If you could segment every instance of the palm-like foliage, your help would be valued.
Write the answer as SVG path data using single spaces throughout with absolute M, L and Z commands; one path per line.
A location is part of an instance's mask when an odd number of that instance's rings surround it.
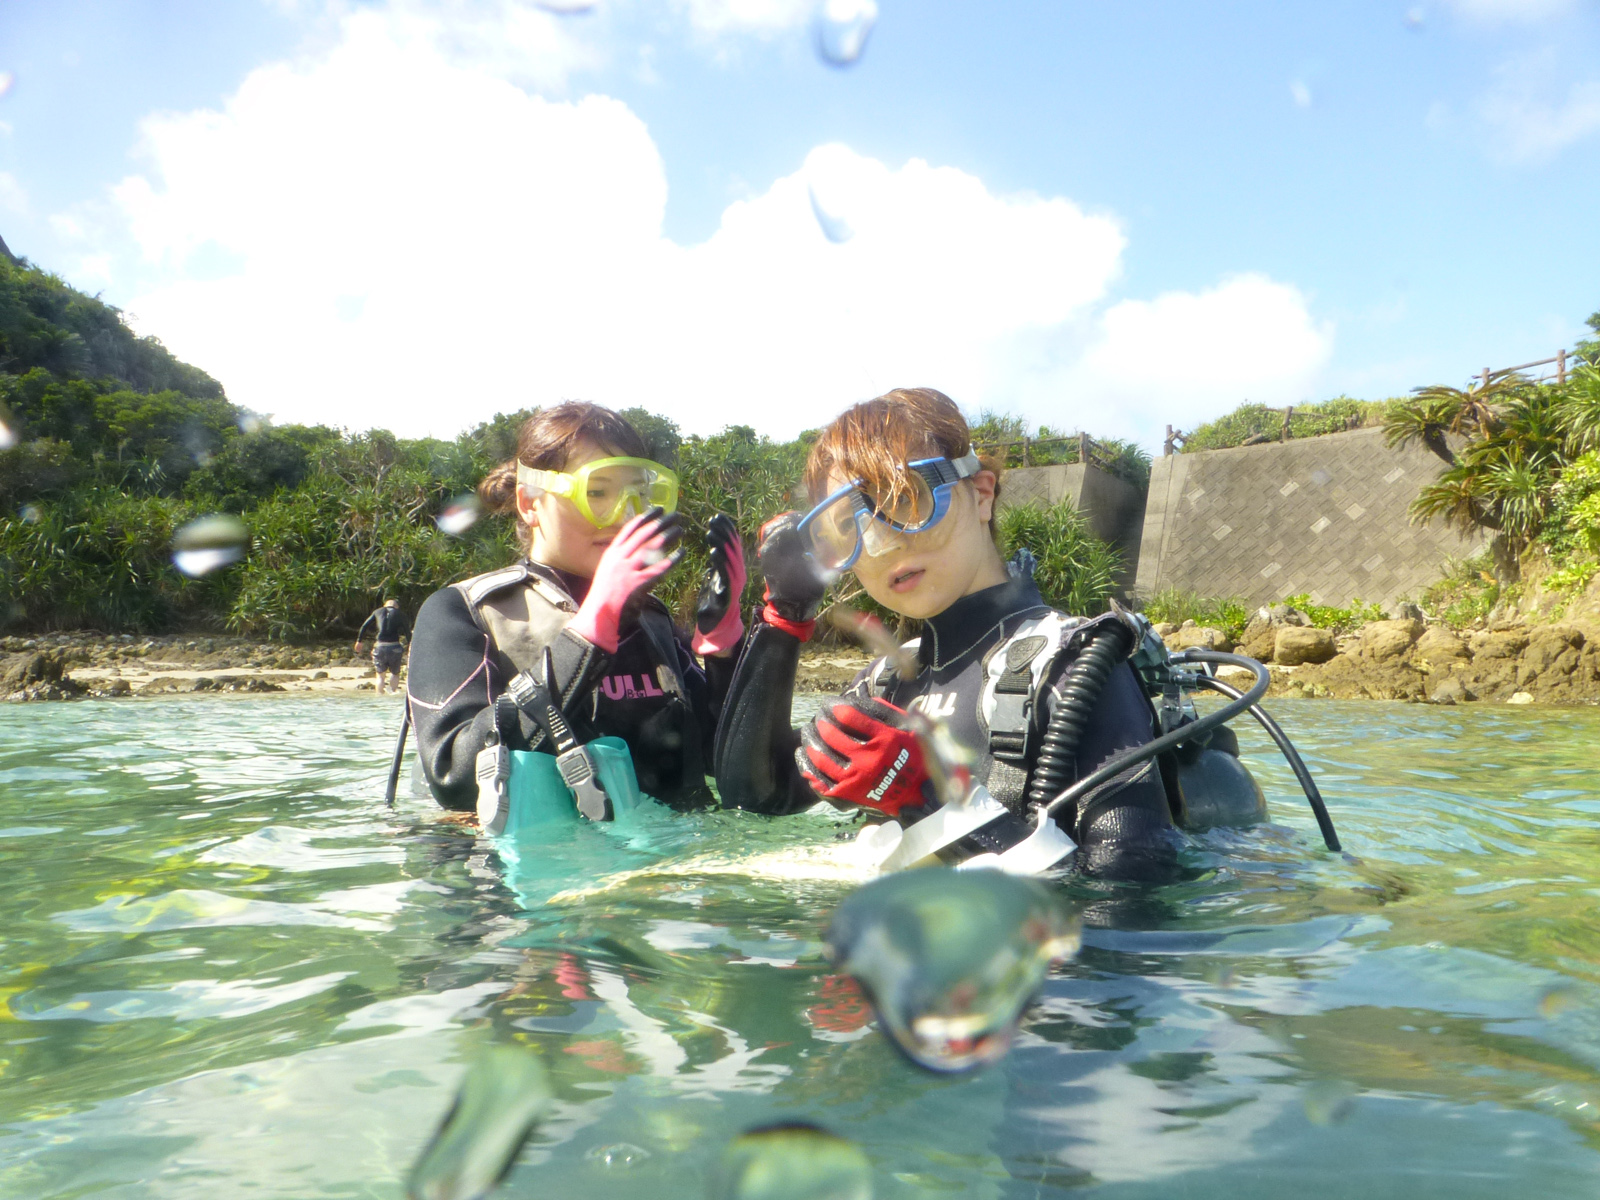
M 1397 449 L 1420 443 L 1447 463 L 1454 465 L 1458 459 L 1446 440 L 1449 434 L 1475 439 L 1492 437 L 1501 427 L 1504 407 L 1527 393 L 1532 385 L 1523 375 L 1510 374 L 1466 390 L 1440 385 L 1416 389 L 1413 398 L 1390 406 L 1383 424 L 1387 445 Z
M 1423 522 L 1440 519 L 1467 533 L 1486 527 L 1502 534 L 1511 553 L 1518 556 L 1540 534 L 1553 502 L 1553 486 L 1565 461 L 1561 400 L 1555 389 L 1535 387 L 1522 380 L 1517 387 L 1499 391 L 1508 401 L 1491 409 L 1483 396 L 1472 397 L 1473 408 L 1458 408 L 1452 420 L 1458 431 L 1477 433 L 1437 481 L 1423 488 L 1411 509 L 1413 518 Z M 1442 406 L 1455 401 L 1441 394 L 1455 389 L 1429 389 L 1428 404 Z M 1405 444 L 1391 434 L 1390 444 Z
M 1559 418 L 1563 427 L 1567 453 L 1572 459 L 1600 448 L 1600 366 L 1586 365 L 1577 368 L 1570 376 L 1559 401 Z

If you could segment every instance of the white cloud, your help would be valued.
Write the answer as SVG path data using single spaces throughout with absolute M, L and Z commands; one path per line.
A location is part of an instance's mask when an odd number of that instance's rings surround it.
M 1495 84 L 1479 104 L 1479 115 L 1490 131 L 1492 152 L 1497 159 L 1515 164 L 1548 162 L 1569 146 L 1600 130 L 1600 79 L 1572 83 L 1562 91 L 1554 79 L 1556 69 L 1553 51 L 1512 60 L 1497 71 Z
M 1088 429 L 1152 441 L 1166 423 L 1186 429 L 1248 400 L 1275 406 L 1306 402 L 1332 350 L 1333 327 L 1315 320 L 1301 291 L 1258 274 L 1241 274 L 1203 292 L 1167 292 L 1151 300 L 1127 300 L 1113 306 L 1101 317 L 1097 338 L 1063 376 L 1063 394 L 1073 397 L 1074 419 Z
M 21 216 L 28 212 L 28 202 L 25 190 L 14 176 L 5 172 L 0 172 L 0 213 Z
M 159 281 L 128 302 L 142 329 L 222 379 L 236 401 L 279 418 L 450 434 L 497 411 L 574 397 L 665 412 L 693 432 L 739 421 L 779 435 L 820 423 L 851 402 L 899 385 L 938 385 L 971 409 L 991 405 L 1058 420 L 1062 390 L 1110 382 L 1122 411 L 1091 408 L 1073 420 L 1095 431 L 1152 433 L 1163 414 L 1210 396 L 1269 398 L 1300 383 L 1326 359 L 1327 333 L 1314 327 L 1299 293 L 1255 276 L 1230 281 L 1211 293 L 1123 303 L 1096 317 L 1119 270 L 1125 239 L 1115 219 L 1086 213 L 1066 199 L 996 195 L 971 174 L 913 159 L 898 168 L 828 145 L 754 197 L 731 204 L 706 242 L 684 246 L 662 236 L 666 175 L 649 131 L 623 103 L 598 95 L 567 102 L 534 95 L 463 60 L 459 40 L 445 44 L 411 13 L 367 10 L 345 20 L 339 42 L 319 59 L 256 70 L 221 110 L 152 117 L 142 127 L 148 168 L 115 189 L 122 218 Z M 846 241 L 825 238 L 813 210 L 813 196 L 850 230 Z M 1170 374 L 1150 360 L 1187 346 Z
M 1443 0 L 1444 6 L 1456 15 L 1470 21 L 1488 24 L 1520 23 L 1533 23 L 1566 16 L 1576 11 L 1580 0 Z

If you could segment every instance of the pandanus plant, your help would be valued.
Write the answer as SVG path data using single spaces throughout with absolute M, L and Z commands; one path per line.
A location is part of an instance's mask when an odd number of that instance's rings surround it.
M 1586 366 L 1565 386 L 1539 385 L 1514 374 L 1465 391 L 1444 386 L 1419 389 L 1414 400 L 1395 406 L 1384 423 L 1389 446 L 1425 445 L 1448 464 L 1446 471 L 1420 491 L 1411 508 L 1413 519 L 1424 523 L 1439 519 L 1467 534 L 1487 529 L 1495 532 L 1495 557 L 1507 574 L 1514 573 L 1522 554 L 1543 530 L 1554 500 L 1554 485 L 1566 463 L 1588 445 L 1600 441 L 1600 375 Z M 1466 439 L 1458 450 L 1448 445 L 1449 434 Z

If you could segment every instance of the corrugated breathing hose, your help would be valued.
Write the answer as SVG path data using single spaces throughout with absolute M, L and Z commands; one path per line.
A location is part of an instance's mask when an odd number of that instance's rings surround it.
M 1065 671 L 1058 686 L 1059 698 L 1040 744 L 1027 793 L 1029 804 L 1036 807 L 1046 805 L 1067 786 L 1075 770 L 1075 757 L 1078 745 L 1093 709 L 1114 668 L 1127 654 L 1132 632 L 1119 621 L 1105 625 L 1092 633 L 1087 643 Z

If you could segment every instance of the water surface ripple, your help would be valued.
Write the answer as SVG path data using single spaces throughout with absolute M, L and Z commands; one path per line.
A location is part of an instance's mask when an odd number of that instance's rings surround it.
M 732 1137 L 761 1122 L 809 1120 L 861 1143 L 879 1195 L 1181 1197 L 1594 1195 L 1600 1175 L 1600 781 L 1600 712 L 1289 701 L 1275 707 L 1321 781 L 1349 854 L 1326 854 L 1290 774 L 1256 728 L 1239 727 L 1246 757 L 1266 788 L 1276 824 L 1195 843 L 1186 881 L 1160 889 L 1062 884 L 1086 924 L 1082 954 L 1053 971 L 1009 1058 L 972 1079 L 918 1074 L 875 1032 L 855 985 L 828 972 L 819 942 L 832 908 L 855 884 L 831 818 L 655 813 L 633 830 L 569 829 L 505 858 L 416 798 L 388 812 L 379 797 L 399 710 L 382 699 L 243 697 L 7 707 L 0 729 L 0 1195 L 23 1197 L 394 1197 L 470 1063 L 490 1045 L 520 1042 L 543 1054 L 554 1103 L 503 1188 L 505 1196 L 697 1198 Z

